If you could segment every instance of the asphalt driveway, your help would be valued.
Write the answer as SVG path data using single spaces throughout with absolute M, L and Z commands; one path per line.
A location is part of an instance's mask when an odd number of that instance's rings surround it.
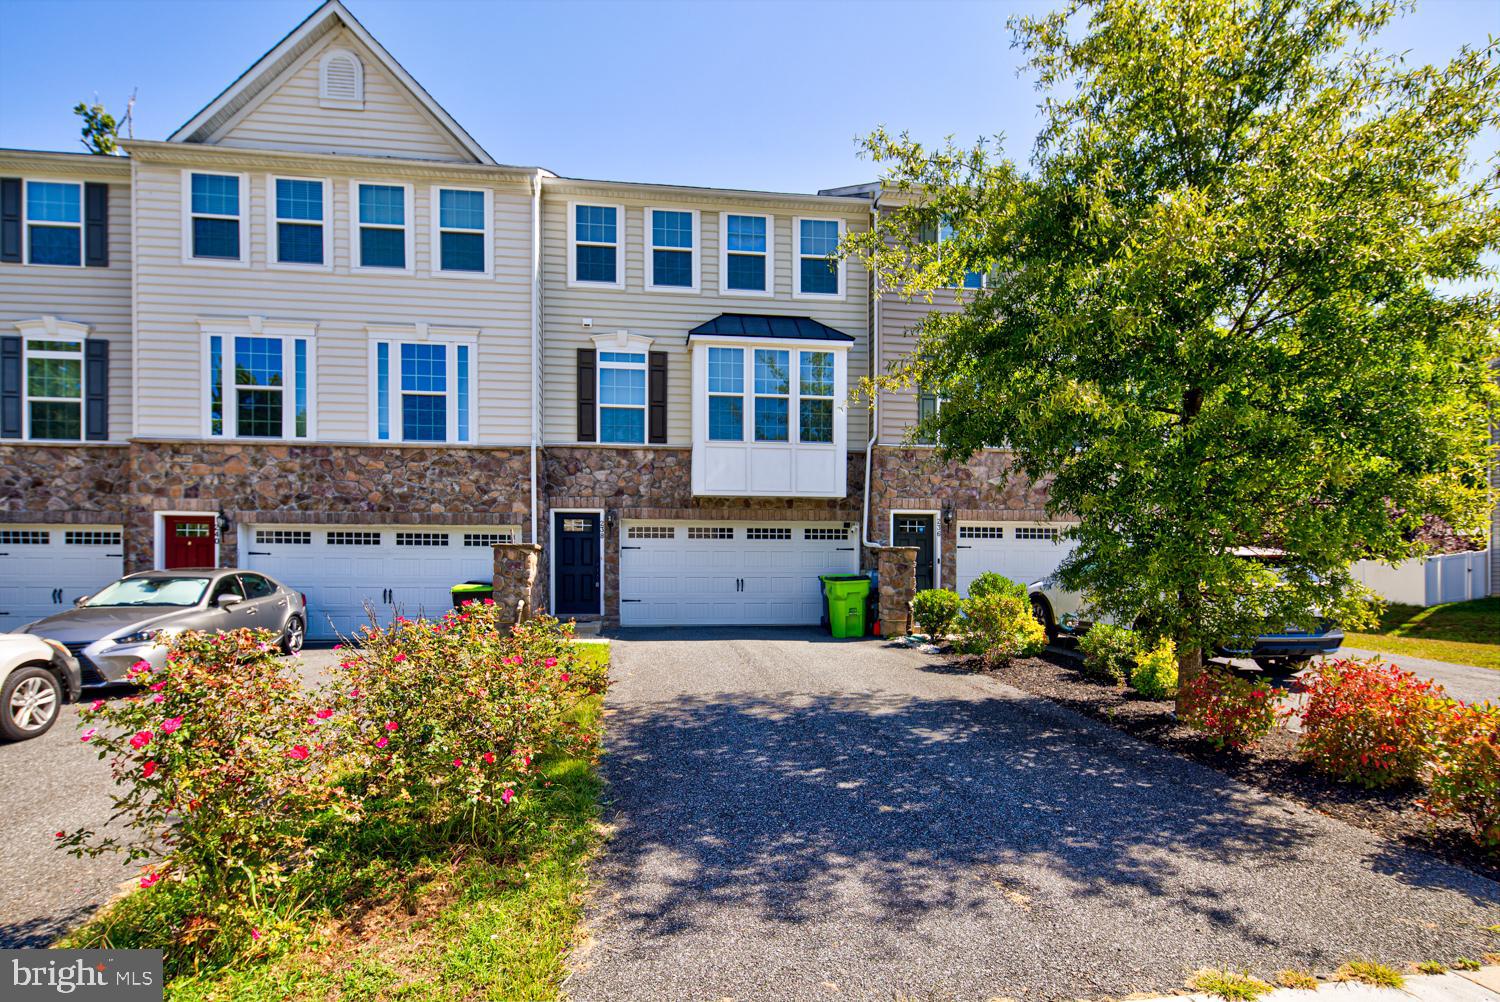
M 906 999 L 1077 998 L 1175 989 L 1199 965 L 1247 968 L 1265 975 L 1289 965 L 1325 971 L 1355 956 L 1400 962 L 1479 955 L 1497 942 L 1480 927 L 1500 922 L 1500 885 L 1241 785 L 996 682 L 950 671 L 937 659 L 875 641 L 834 642 L 809 630 L 628 631 L 615 641 L 605 765 L 615 835 L 598 867 L 587 941 L 566 988 L 577 1002 L 642 999 Z
M 42 947 L 85 919 L 139 872 L 139 864 L 127 869 L 120 854 L 80 860 L 55 848 L 55 831 L 90 826 L 100 831 L 110 820 L 114 787 L 107 761 L 99 761 L 96 750 L 78 739 L 78 704 L 65 706 L 62 717 L 43 737 L 18 743 L 0 743 L 0 948 Z M 318 678 L 335 660 L 330 650 L 308 650 L 298 660 L 302 675 L 310 680 Z M 132 690 L 117 686 L 99 694 L 111 699 L 125 696 Z M 106 830 L 123 838 L 129 831 L 121 825 Z

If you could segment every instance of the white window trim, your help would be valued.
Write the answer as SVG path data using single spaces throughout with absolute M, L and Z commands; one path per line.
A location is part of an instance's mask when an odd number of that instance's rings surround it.
M 200 318 L 201 370 L 202 401 L 201 416 L 203 437 L 209 441 L 232 440 L 273 443 L 282 442 L 306 443 L 317 439 L 317 380 L 316 323 L 307 321 L 268 320 L 259 316 L 243 319 Z M 237 407 L 235 396 L 239 390 L 232 381 L 235 336 L 280 339 L 286 381 L 281 391 L 283 395 L 282 436 L 238 436 L 235 418 Z M 306 342 L 307 362 L 307 435 L 295 435 L 297 378 L 295 360 L 295 343 L 298 339 Z M 222 337 L 221 377 L 224 381 L 221 392 L 223 410 L 222 431 L 216 435 L 212 429 L 212 366 L 210 338 L 214 336 Z
M 87 252 L 85 231 L 86 207 L 84 182 L 72 179 L 45 177 L 27 177 L 23 179 L 21 198 L 21 225 L 22 263 L 30 267 L 67 269 L 84 268 Z M 54 227 L 76 228 L 79 232 L 79 259 L 77 264 L 36 263 L 30 260 L 30 247 L 29 230 L 33 222 L 28 215 L 29 201 L 27 187 L 33 183 L 71 185 L 79 190 L 79 220 L 77 224 L 46 221 L 36 221 L 35 225 Z
M 772 298 L 775 294 L 776 283 L 774 262 L 775 248 L 775 217 L 767 213 L 745 211 L 741 212 L 722 211 L 720 215 L 719 226 L 719 292 L 721 296 L 730 297 Z M 728 219 L 731 215 L 763 218 L 766 222 L 767 244 L 765 255 L 766 287 L 765 291 L 732 289 L 727 285 L 729 253 L 728 240 Z
M 844 300 L 846 293 L 848 262 L 843 260 L 839 262 L 837 289 L 836 293 L 814 293 L 804 292 L 801 287 L 801 264 L 804 259 L 825 260 L 824 256 L 803 254 L 801 247 L 801 225 L 802 221 L 836 222 L 838 229 L 838 238 L 841 245 L 846 234 L 846 225 L 843 219 L 833 217 L 799 216 L 793 218 L 792 231 L 792 277 L 793 299 L 824 301 Z
M 705 443 L 765 447 L 795 446 L 808 449 L 837 449 L 845 439 L 847 431 L 847 408 L 838 402 L 847 397 L 849 343 L 806 339 L 776 340 L 765 338 L 704 338 L 700 343 L 696 338 L 693 345 L 702 347 L 701 363 L 695 356 L 693 403 L 696 424 L 701 409 L 701 438 Z M 772 441 L 755 439 L 754 431 L 754 353 L 755 349 L 788 351 L 790 360 L 788 407 L 788 439 Z M 742 438 L 738 440 L 709 439 L 708 401 L 711 396 L 733 396 L 737 394 L 709 392 L 708 354 L 711 348 L 743 349 L 742 420 Z M 800 355 L 805 352 L 825 352 L 834 354 L 833 437 L 831 442 L 804 442 L 801 437 L 800 416 Z M 831 399 L 818 394 L 809 399 Z M 701 365 L 701 392 L 697 382 Z
M 645 446 L 649 440 L 650 400 L 650 350 L 654 339 L 622 329 L 592 336 L 596 352 L 595 373 L 595 413 L 596 444 L 607 447 Z M 645 374 L 645 399 L 641 407 L 643 414 L 643 436 L 639 443 L 604 442 L 603 438 L 602 417 L 605 406 L 602 401 L 602 372 L 605 364 L 602 360 L 602 352 L 624 352 L 641 354 L 645 357 L 641 364 L 610 362 L 610 366 L 616 368 L 640 368 Z
M 492 279 L 494 272 L 494 213 L 492 191 L 487 188 L 476 188 L 445 184 L 435 184 L 428 189 L 431 206 L 430 248 L 431 258 L 431 275 L 444 278 L 473 279 Z M 484 226 L 483 230 L 484 268 L 480 271 L 444 270 L 442 266 L 441 236 L 445 229 L 441 225 L 441 204 L 440 194 L 442 190 L 476 192 L 483 196 Z M 473 229 L 447 228 L 456 233 L 475 233 Z
M 181 231 L 183 264 L 199 267 L 247 267 L 249 262 L 250 235 L 249 228 L 251 193 L 248 174 L 232 172 L 187 168 L 181 171 L 182 224 Z M 201 215 L 205 218 L 226 219 L 235 219 L 239 226 L 239 259 L 219 258 L 201 258 L 193 256 L 192 231 L 192 221 L 195 215 Z M 233 177 L 239 180 L 240 203 L 238 216 L 192 213 L 192 202 L 191 178 L 194 174 Z
M 800 347 L 791 353 L 794 361 L 791 369 L 792 408 L 789 414 L 789 430 L 793 433 L 791 440 L 799 445 L 811 447 L 832 446 L 838 438 L 839 392 L 839 356 L 828 349 Z M 800 403 L 803 399 L 801 384 L 802 356 L 806 353 L 834 353 L 833 385 L 829 394 L 807 394 L 807 400 L 828 400 L 831 406 L 830 442 L 803 441 L 802 435 Z M 847 368 L 844 375 L 847 381 Z
M 556 609 L 556 584 L 557 580 L 556 565 L 558 548 L 555 538 L 556 514 L 594 514 L 598 516 L 599 545 L 599 601 L 597 615 L 603 616 L 605 605 L 605 548 L 607 537 L 606 514 L 604 508 L 572 508 L 559 507 L 547 509 L 548 524 L 549 576 L 549 611 Z
M 649 206 L 644 209 L 643 222 L 643 258 L 645 290 L 679 294 L 699 294 L 701 287 L 701 252 L 702 242 L 700 214 L 698 210 L 666 206 Z M 652 215 L 657 212 L 668 212 L 687 213 L 691 216 L 692 242 L 690 248 L 658 247 L 654 244 L 654 220 Z M 658 285 L 654 282 L 654 253 L 657 249 L 680 252 L 689 252 L 691 256 L 691 286 Z
M 411 275 L 415 273 L 415 225 L 417 217 L 413 184 L 365 178 L 349 180 L 350 237 L 350 269 L 351 273 L 395 275 Z M 404 234 L 404 268 L 377 266 L 365 266 L 361 259 L 360 230 L 366 225 L 379 229 L 399 229 L 386 224 L 362 224 L 360 220 L 359 189 L 361 185 L 384 187 L 397 187 L 403 189 L 404 224 L 401 228 Z
M 478 330 L 470 328 L 447 328 L 420 323 L 415 325 L 370 325 L 367 329 L 370 339 L 368 343 L 368 370 L 369 442 L 378 445 L 403 444 L 472 446 L 478 443 L 477 407 L 478 387 Z M 440 343 L 446 345 L 445 364 L 452 377 L 450 389 L 445 392 L 448 436 L 445 441 L 413 440 L 408 443 L 402 435 L 402 390 L 400 384 L 400 346 L 404 343 Z M 383 440 L 379 436 L 377 345 L 388 344 L 389 360 L 388 411 L 391 435 Z M 458 379 L 457 348 L 461 344 L 469 349 L 468 378 L 468 413 L 469 439 L 458 439 Z
M 53 442 L 85 441 L 87 437 L 87 340 L 89 329 L 85 324 L 60 320 L 52 315 L 14 323 L 22 338 L 21 374 L 22 441 Z M 79 421 L 80 433 L 78 439 L 32 439 L 30 405 L 33 400 L 44 401 L 73 402 L 67 398 L 33 397 L 29 394 L 28 359 L 33 355 L 28 342 L 33 339 L 76 342 L 80 348 L 76 356 L 71 353 L 42 351 L 37 353 L 38 357 L 77 360 L 80 366 Z
M 931 516 L 933 524 L 933 589 L 942 589 L 943 539 L 942 511 L 935 509 L 900 509 L 889 512 L 887 540 L 894 545 L 896 519 L 901 516 Z
M 568 262 L 568 285 L 572 287 L 613 289 L 624 289 L 626 272 L 625 252 L 627 224 L 625 205 L 588 201 L 570 201 L 567 205 L 566 225 Z M 577 239 L 576 211 L 579 206 L 613 208 L 616 212 L 616 239 L 613 246 L 616 252 L 616 279 L 613 283 L 587 280 L 580 280 L 577 276 L 577 257 L 576 250 L 580 243 Z M 608 244 L 585 241 L 583 246 L 612 246 Z
M 798 352 L 784 347 L 769 346 L 756 348 L 750 352 L 747 375 L 753 385 L 755 381 L 756 369 L 755 353 L 760 352 L 781 352 L 787 354 L 787 391 L 782 394 L 760 392 L 756 386 L 751 386 L 750 409 L 747 415 L 749 427 L 747 441 L 758 444 L 785 444 L 798 441 L 798 415 L 794 411 L 794 400 L 800 388 L 793 383 L 800 382 L 800 356 Z M 756 424 L 758 398 L 786 400 L 787 406 L 787 437 L 783 439 L 758 439 Z
M 186 517 L 210 519 L 214 522 L 213 533 L 216 566 L 221 563 L 223 535 L 218 528 L 219 511 L 156 510 L 152 514 L 153 536 L 153 569 L 160 570 L 165 569 L 166 549 L 165 518 L 170 517 Z
M 267 176 L 266 193 L 266 231 L 267 267 L 272 269 L 298 271 L 333 271 L 333 219 L 332 204 L 333 184 L 330 178 L 281 174 L 272 174 Z M 323 192 L 323 218 L 322 222 L 323 264 L 318 264 L 279 261 L 279 219 L 277 212 L 276 184 L 278 180 L 307 181 L 321 183 Z M 289 222 L 310 225 L 310 221 L 289 220 Z

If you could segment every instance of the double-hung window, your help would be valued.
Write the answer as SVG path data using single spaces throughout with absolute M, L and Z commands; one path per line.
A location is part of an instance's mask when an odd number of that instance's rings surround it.
M 617 287 L 623 287 L 623 265 L 620 259 L 621 238 L 624 220 L 624 208 L 617 205 L 597 205 L 572 203 L 569 210 L 570 284 L 590 284 Z
M 982 289 L 985 284 L 985 274 L 981 271 L 966 271 L 959 283 L 950 285 L 951 288 Z M 948 220 L 944 219 L 938 223 L 936 235 L 940 256 L 943 252 L 943 245 L 953 240 L 953 229 Z
M 197 172 L 184 172 L 186 201 L 184 241 L 188 259 L 195 262 L 244 263 L 247 259 L 248 241 L 243 231 L 244 211 L 248 192 L 244 175 Z
M 487 190 L 435 188 L 433 195 L 433 226 L 432 253 L 435 272 L 440 274 L 483 276 L 489 274 L 490 219 Z
M 844 294 L 842 262 L 829 256 L 837 252 L 843 234 L 843 225 L 840 220 L 798 218 L 795 223 L 794 238 L 796 246 L 795 294 L 800 297 L 842 298 Z
M 211 329 L 207 332 L 208 427 L 210 436 L 232 438 L 304 439 L 312 436 L 311 389 L 311 350 L 309 337 L 270 331 Z
M 352 241 L 355 267 L 361 269 L 378 269 L 410 272 L 412 268 L 411 186 L 403 184 L 381 184 L 362 182 L 351 182 L 354 230 Z
M 41 440 L 79 440 L 83 438 L 84 373 L 84 339 L 59 333 L 41 337 L 29 336 L 24 337 L 24 434 L 26 438 Z
M 721 212 L 721 252 L 720 259 L 721 291 L 726 294 L 767 296 L 773 294 L 772 261 L 774 238 L 773 216 L 757 214 L 738 214 Z
M 776 349 L 754 349 L 754 439 L 759 442 L 785 442 L 789 440 L 789 404 L 790 398 L 789 351 Z
M 35 265 L 83 266 L 82 183 L 26 180 L 24 201 L 26 262 Z
M 598 354 L 599 380 L 599 438 L 602 443 L 645 443 L 647 390 L 647 355 L 643 352 L 601 350 Z
M 328 220 L 327 185 L 322 179 L 271 177 L 268 181 L 267 201 L 271 212 L 272 255 L 271 264 L 280 265 L 326 267 L 331 263 Z
M 744 441 L 744 350 L 739 348 L 709 347 L 707 384 L 708 398 L 708 440 L 713 441 Z
M 373 437 L 378 441 L 464 443 L 472 441 L 474 391 L 473 386 L 475 339 L 445 337 L 415 341 L 379 340 L 372 344 L 373 386 Z
M 697 248 L 698 212 L 689 210 L 673 210 L 649 208 L 645 210 L 647 243 L 647 274 L 646 289 L 653 290 L 696 292 L 699 286 L 699 272 Z
M 834 438 L 835 359 L 833 351 L 800 351 L 799 403 L 799 441 L 805 443 L 832 443 Z

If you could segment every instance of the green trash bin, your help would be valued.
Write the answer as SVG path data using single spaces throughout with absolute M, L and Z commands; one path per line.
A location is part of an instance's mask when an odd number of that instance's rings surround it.
M 824 575 L 819 577 L 823 585 L 831 634 L 837 638 L 863 637 L 866 630 L 866 603 L 871 584 L 870 579 L 864 575 Z
M 455 585 L 451 589 L 454 609 L 460 608 L 467 603 L 480 603 L 493 597 L 493 586 L 491 582 L 481 581 L 471 581 Z

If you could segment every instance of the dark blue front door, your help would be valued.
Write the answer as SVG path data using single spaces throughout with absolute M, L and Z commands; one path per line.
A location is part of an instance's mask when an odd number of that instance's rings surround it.
M 554 513 L 553 540 L 555 559 L 555 615 L 599 614 L 600 610 L 601 551 L 600 540 L 600 515 L 587 513 Z

